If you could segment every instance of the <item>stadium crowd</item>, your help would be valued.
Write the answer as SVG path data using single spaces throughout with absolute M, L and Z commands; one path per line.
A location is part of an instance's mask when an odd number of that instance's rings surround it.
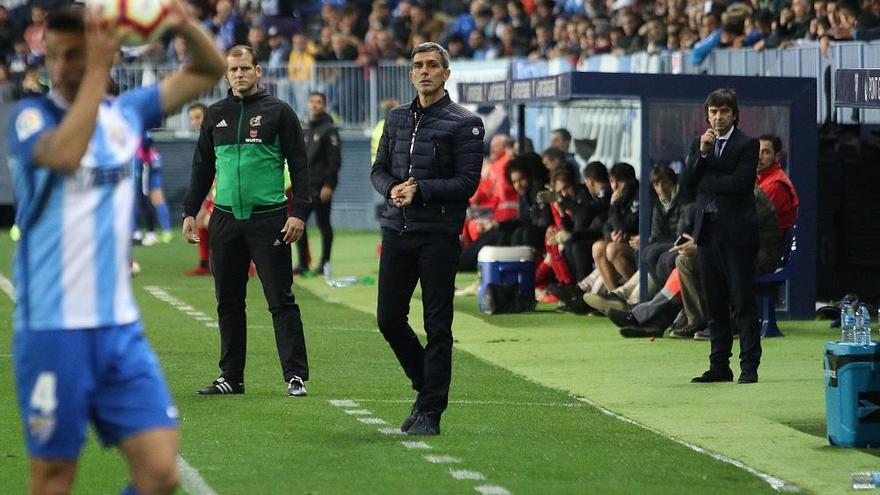
M 714 49 L 752 47 L 757 50 L 814 43 L 825 50 L 830 42 L 846 40 L 871 40 L 880 38 L 880 0 L 751 0 L 745 1 L 699 0 L 459 0 L 441 2 L 437 0 L 275 0 L 271 1 L 187 0 L 190 9 L 214 35 L 221 51 L 241 42 L 254 46 L 261 63 L 270 70 L 286 68 L 291 82 L 307 80 L 316 61 L 350 61 L 364 66 L 382 61 L 405 61 L 413 46 L 425 41 L 438 41 L 449 50 L 452 59 L 483 60 L 511 57 L 535 59 L 565 58 L 576 64 L 594 55 L 691 50 L 692 61 L 699 63 Z M 47 11 L 70 0 L 11 0 L 0 7 L 0 102 L 47 91 L 38 69 L 44 55 L 43 37 Z M 143 48 L 125 53 L 125 59 L 176 68 L 189 58 L 185 40 L 169 35 Z

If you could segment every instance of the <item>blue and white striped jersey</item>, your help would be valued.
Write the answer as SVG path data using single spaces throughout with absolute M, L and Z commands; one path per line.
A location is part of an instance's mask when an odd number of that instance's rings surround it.
M 8 128 L 9 159 L 16 195 L 16 222 L 22 234 L 15 253 L 14 268 L 17 302 L 14 319 L 15 330 L 37 330 L 83 329 L 133 323 L 140 317 L 132 292 L 129 271 L 134 192 L 130 176 L 132 160 L 145 130 L 162 124 L 158 86 L 149 86 L 124 93 L 117 99 L 106 99 L 100 104 L 96 128 L 78 170 L 70 174 L 57 173 L 33 164 L 34 147 L 42 134 L 58 127 L 69 104 L 56 95 L 25 99 L 17 105 Z

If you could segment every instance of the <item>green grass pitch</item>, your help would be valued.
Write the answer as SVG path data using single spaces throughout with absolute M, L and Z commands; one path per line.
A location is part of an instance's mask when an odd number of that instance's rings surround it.
M 488 316 L 478 313 L 474 297 L 456 299 L 454 373 L 449 408 L 442 420 L 443 435 L 426 439 L 381 433 L 381 428 L 397 428 L 408 411 L 414 395 L 375 324 L 375 285 L 331 289 L 318 278 L 296 279 L 295 292 L 303 314 L 312 375 L 307 399 L 285 398 L 269 315 L 257 280 L 250 281 L 248 299 L 249 344 L 245 396 L 200 398 L 193 393 L 217 376 L 218 336 L 214 321 L 199 321 L 197 313 L 216 318 L 211 277 L 186 278 L 181 274 L 195 263 L 196 250 L 179 239 L 170 244 L 134 250 L 144 272 L 133 280 L 149 340 L 157 352 L 181 414 L 181 455 L 217 494 L 319 494 L 500 493 L 527 494 L 754 494 L 775 492 L 771 485 L 751 472 L 693 450 L 676 441 L 695 445 L 787 482 L 804 493 L 848 493 L 849 472 L 880 469 L 876 451 L 833 448 L 826 441 L 821 359 L 824 341 L 836 337 L 825 322 L 782 322 L 785 338 L 765 341 L 760 384 L 745 386 L 730 384 L 694 385 L 687 381 L 706 368 L 708 345 L 704 342 L 620 338 L 607 319 L 558 314 L 548 304 L 529 314 Z M 13 384 L 11 352 L 11 300 L 0 292 L 0 494 L 25 493 L 27 466 Z M 115 450 L 103 450 L 93 437 L 85 448 L 74 494 L 114 494 L 127 482 L 126 468 Z M 334 250 L 335 274 L 376 277 L 378 234 L 339 232 Z M 9 279 L 13 244 L 5 231 L 0 231 L 0 273 Z M 421 329 L 421 303 L 415 298 L 411 319 L 415 328 Z M 606 413 L 627 417 L 649 429 L 626 422 Z M 156 294 L 190 307 L 179 309 Z M 311 231 L 315 251 L 320 235 Z M 402 445 L 407 441 L 424 441 L 424 445 Z M 461 285 L 473 276 L 461 275 Z

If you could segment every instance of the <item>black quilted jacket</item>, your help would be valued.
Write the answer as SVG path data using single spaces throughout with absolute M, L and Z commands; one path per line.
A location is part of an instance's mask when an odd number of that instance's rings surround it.
M 392 110 L 387 116 L 371 175 L 372 186 L 386 199 L 380 222 L 382 228 L 399 232 L 460 233 L 470 197 L 474 194 L 480 177 L 484 132 L 483 123 L 479 116 L 452 102 L 448 94 L 424 110 L 415 98 L 410 105 L 402 105 Z M 389 200 L 390 191 L 394 186 L 407 180 L 410 176 L 416 179 L 419 191 L 412 204 L 404 208 L 398 208 Z

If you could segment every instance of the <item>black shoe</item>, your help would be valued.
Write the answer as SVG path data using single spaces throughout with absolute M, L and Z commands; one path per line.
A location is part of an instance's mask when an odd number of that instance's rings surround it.
M 706 329 L 705 324 L 699 325 L 695 325 L 687 324 L 682 328 L 678 329 L 674 329 L 670 331 L 670 337 L 674 338 L 687 339 L 695 339 L 695 334 Z
M 758 382 L 758 376 L 757 371 L 742 371 L 736 383 L 743 384 L 749 384 Z
M 413 426 L 419 413 L 417 406 L 417 403 L 414 403 L 411 409 L 410 415 L 405 419 L 401 425 L 400 431 L 405 433 L 409 428 Z
M 288 382 L 287 392 L 287 396 L 292 397 L 303 397 L 307 395 L 307 391 L 303 380 L 298 376 L 294 375 Z
M 419 412 L 416 416 L 415 420 L 411 426 L 404 432 L 407 435 L 427 436 L 438 435 L 440 434 L 440 416 L 434 412 Z
M 733 382 L 733 374 L 730 369 L 722 370 L 714 370 L 710 369 L 701 375 L 691 379 L 691 383 L 702 383 L 725 382 Z
M 631 312 L 627 311 L 622 311 L 611 308 L 606 313 L 609 319 L 617 326 L 622 328 L 625 327 L 639 326 L 638 322 Z
M 237 394 L 244 394 L 245 390 L 243 383 L 237 383 L 228 381 L 223 377 L 221 376 L 211 384 L 197 391 L 197 394 L 202 395 L 214 395 Z
M 696 340 L 706 341 L 710 340 L 710 334 L 708 328 L 707 329 L 701 330 L 698 331 L 693 334 L 693 339 Z
M 620 336 L 627 338 L 654 338 L 663 336 L 663 329 L 659 329 L 654 327 L 627 326 L 620 328 Z
M 560 301 L 560 305 L 557 311 L 564 312 L 568 312 L 585 315 L 592 309 L 583 300 L 584 292 L 577 286 L 570 284 L 559 284 L 548 288 L 548 292 L 557 297 Z

